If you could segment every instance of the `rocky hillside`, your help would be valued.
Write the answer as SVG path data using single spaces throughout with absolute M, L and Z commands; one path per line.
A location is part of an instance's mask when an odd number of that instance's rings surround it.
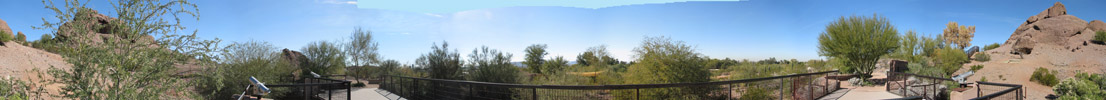
M 985 67 L 979 70 L 976 75 L 969 77 L 968 81 L 977 81 L 984 77 L 989 81 L 994 82 L 1020 84 L 1025 85 L 1027 90 L 1027 99 L 1036 100 L 1053 93 L 1052 87 L 1041 85 L 1035 82 L 1029 81 L 1031 75 L 1036 68 L 1047 68 L 1058 72 L 1058 78 L 1063 79 L 1071 77 L 1077 72 L 1102 73 L 1106 70 L 1106 46 L 1097 41 L 1092 41 L 1095 31 L 1106 31 L 1106 23 L 1096 20 L 1089 22 L 1067 13 L 1067 9 L 1060 3 L 1055 3 L 1052 7 L 1048 8 L 1036 15 L 1031 16 L 1016 29 L 1005 43 L 998 48 L 982 52 L 990 55 L 991 60 L 984 62 L 974 62 L 964 65 L 958 73 L 966 72 L 973 65 L 984 65 Z M 973 89 L 962 93 L 961 99 L 976 97 Z M 993 38 L 991 37 L 975 37 L 979 38 Z
M 48 76 L 44 76 L 40 79 L 39 75 L 47 75 L 46 71 L 51 68 L 67 69 L 71 68 L 72 64 L 67 63 L 63 56 L 38 49 L 22 45 L 16 42 L 3 42 L 4 45 L 0 46 L 0 78 L 4 78 L 18 80 L 22 80 L 29 82 L 36 86 L 44 84 L 40 82 L 44 78 L 51 78 Z M 60 89 L 61 85 L 49 85 L 44 87 L 35 87 L 31 89 L 44 88 L 48 94 L 58 94 Z M 0 31 L 12 32 L 6 23 L 2 20 L 0 20 Z M 43 98 L 47 100 L 52 98 Z

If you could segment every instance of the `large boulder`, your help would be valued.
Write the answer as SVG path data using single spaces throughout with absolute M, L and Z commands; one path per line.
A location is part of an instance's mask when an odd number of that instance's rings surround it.
M 1089 22 L 1087 26 L 1087 28 L 1092 30 L 1095 31 L 1106 31 L 1106 23 L 1102 22 L 1104 21 L 1098 20 L 1094 20 L 1090 22 Z
M 95 45 L 103 44 L 106 41 L 114 41 L 126 43 L 138 43 L 150 45 L 152 47 L 159 47 L 153 37 L 149 35 L 130 33 L 123 33 L 119 30 L 128 30 L 126 26 L 122 25 L 123 22 L 117 19 L 101 14 L 94 10 L 81 10 L 75 14 L 73 19 L 58 26 L 58 32 L 56 38 L 67 43 Z
M 1032 16 L 1020 26 L 1015 31 L 1005 43 L 1008 44 L 1013 44 L 1012 53 L 1023 54 L 1029 54 L 1040 45 L 1044 45 L 1065 46 L 1075 44 L 1070 40 L 1084 41 L 1080 39 L 1071 39 L 1084 32 L 1081 32 L 1088 26 L 1087 22 L 1074 16 L 1066 14 L 1066 10 L 1063 5 L 1058 2 L 1055 5 L 1034 16 Z
M 4 20 L 0 19 L 0 31 L 6 32 L 7 33 L 12 34 L 12 37 L 14 37 L 15 32 L 13 32 Z
M 306 56 L 300 52 L 287 49 L 283 49 L 281 53 L 282 58 L 284 58 L 284 60 L 289 61 L 290 64 L 293 64 L 293 66 L 300 67 L 302 66 L 299 66 L 308 62 L 308 60 Z

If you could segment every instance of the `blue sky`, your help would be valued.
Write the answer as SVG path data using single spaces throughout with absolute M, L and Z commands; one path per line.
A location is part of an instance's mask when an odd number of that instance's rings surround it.
M 371 6 L 365 3 L 387 5 L 391 2 L 340 0 L 193 0 L 199 5 L 200 19 L 183 23 L 190 28 L 198 30 L 201 37 L 223 39 L 228 42 L 256 40 L 269 42 L 279 47 L 298 50 L 311 41 L 342 41 L 356 27 L 362 27 L 372 30 L 384 58 L 410 63 L 420 55 L 430 51 L 431 44 L 449 41 L 450 48 L 459 50 L 462 55 L 466 55 L 479 46 L 487 46 L 514 54 L 513 60 L 521 61 L 524 47 L 533 44 L 548 44 L 551 56 L 563 56 L 569 60 L 574 60 L 575 56 L 590 47 L 606 45 L 613 56 L 624 61 L 632 60 L 632 51 L 645 36 L 666 36 L 694 45 L 699 52 L 709 57 L 758 60 L 773 57 L 780 59 L 823 59 L 817 53 L 817 35 L 823 31 L 826 24 L 842 16 L 879 14 L 886 17 L 901 31 L 913 30 L 928 35 L 938 35 L 949 21 L 955 21 L 963 25 L 973 25 L 978 28 L 971 44 L 978 45 L 1004 42 L 1019 24 L 1030 16 L 1034 15 L 1053 5 L 1057 1 L 1047 0 L 1000 0 L 993 1 L 971 0 L 760 0 L 738 1 L 700 1 L 622 5 L 610 7 L 530 6 L 483 8 L 457 8 L 441 7 L 441 2 L 421 4 L 417 3 L 399 2 L 392 5 L 401 5 L 411 8 L 392 8 Z M 7 21 L 12 30 L 25 32 L 30 40 L 35 40 L 48 31 L 30 29 L 35 25 L 41 25 L 41 18 L 54 16 L 37 0 L 0 0 L 0 19 Z M 1101 9 L 1106 9 L 1106 1 L 1094 0 L 1061 1 L 1066 6 L 1069 14 L 1077 16 L 1084 20 L 1106 19 L 1106 13 L 1101 13 Z M 113 16 L 108 0 L 94 0 L 90 7 Z M 478 2 L 456 3 L 456 5 L 485 4 Z

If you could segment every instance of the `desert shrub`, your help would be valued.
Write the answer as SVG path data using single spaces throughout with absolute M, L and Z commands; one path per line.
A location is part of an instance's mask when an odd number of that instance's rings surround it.
M 459 55 L 455 49 L 450 53 L 447 42 L 443 42 L 440 47 L 436 45 L 432 46 L 432 52 L 422 55 L 416 60 L 416 64 L 420 66 L 426 67 L 427 74 L 429 74 L 429 78 L 441 79 L 458 80 L 462 80 L 464 76 L 462 75 L 461 71 L 462 62 Z
M 346 65 L 346 57 L 341 50 L 338 45 L 332 42 L 326 41 L 317 41 L 308 44 L 307 46 L 302 48 L 303 53 L 309 61 L 309 65 L 304 69 L 304 73 L 313 72 L 322 75 L 342 74 Z M 302 74 L 307 75 L 309 74 Z
M 898 33 L 894 26 L 885 18 L 877 15 L 872 17 L 864 16 L 856 16 L 842 17 L 826 26 L 826 30 L 819 35 L 819 54 L 823 56 L 842 58 L 847 61 L 846 65 L 851 68 L 853 72 L 860 75 L 865 78 L 870 77 L 875 68 L 878 59 L 882 56 L 890 53 L 899 47 L 899 40 Z
M 776 98 L 773 95 L 769 90 L 763 88 L 753 87 L 748 87 L 745 92 L 741 94 L 741 97 L 736 100 L 772 100 Z
M 355 87 L 365 87 L 366 86 L 365 83 L 363 83 L 357 82 L 359 83 L 354 83 L 350 86 Z
M 0 78 L 0 99 L 7 100 L 25 100 L 29 99 L 30 96 L 28 92 L 32 91 L 30 85 L 20 80 L 10 79 L 4 78 Z
M 952 49 L 951 47 L 947 47 L 945 48 L 939 49 L 935 58 L 934 58 L 937 63 L 937 65 L 945 71 L 945 74 L 950 74 L 961 68 L 962 64 L 969 61 L 968 56 L 963 52 L 957 49 Z
M 704 65 L 704 60 L 691 46 L 682 41 L 674 41 L 666 37 L 646 37 L 643 41 L 640 47 L 634 49 L 636 58 L 635 63 L 629 67 L 626 73 L 625 80 L 626 84 L 651 84 L 674 83 L 706 82 L 710 81 L 710 73 Z M 705 91 L 688 88 L 664 88 L 656 90 L 643 91 L 639 94 L 644 99 L 706 99 L 697 97 L 704 97 Z M 635 94 L 615 94 L 628 97 Z
M 543 63 L 545 63 L 544 56 L 548 54 L 545 49 L 547 48 L 547 45 L 543 44 L 536 44 L 528 46 L 524 51 L 526 54 L 524 57 L 525 61 L 521 63 L 525 64 L 528 69 L 531 73 L 542 74 L 544 73 Z
M 1102 42 L 1106 42 L 1106 31 L 1098 31 L 1095 33 L 1094 40 Z
M 991 60 L 988 54 L 987 54 L 983 52 L 979 52 L 977 53 L 976 53 L 974 57 L 976 57 L 973 60 L 981 62 L 985 62 Z
M 994 49 L 999 47 L 1001 45 L 997 43 L 992 43 L 994 44 L 991 44 L 984 46 L 984 51 Z
M 12 34 L 11 36 L 10 32 L 4 31 L 0 31 L 0 42 L 5 42 L 10 41 L 13 39 Z M 1 44 L 3 43 L 0 43 Z
M 977 70 L 982 68 L 985 66 L 981 65 L 975 65 L 971 66 L 971 71 L 977 71 Z
M 564 68 L 570 66 L 566 63 L 568 62 L 561 56 L 559 56 L 552 58 L 552 59 L 545 62 L 541 65 L 543 69 L 544 73 L 555 74 L 559 73 L 564 70 Z
M 987 82 L 988 82 L 988 81 L 986 77 L 980 77 L 982 78 L 978 81 Z
M 1091 74 L 1079 72 L 1075 77 L 1066 79 L 1058 84 L 1052 89 L 1060 96 L 1059 100 L 1102 100 L 1106 99 L 1106 75 L 1102 74 Z
M 1041 67 L 1042 68 L 1037 68 L 1033 73 L 1030 80 L 1038 83 L 1044 85 L 1048 86 L 1052 86 L 1056 85 L 1059 81 L 1053 73 L 1048 69 Z

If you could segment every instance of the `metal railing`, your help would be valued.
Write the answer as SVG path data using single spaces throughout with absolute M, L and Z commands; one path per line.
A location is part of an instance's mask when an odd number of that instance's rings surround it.
M 889 76 L 885 87 L 888 92 L 905 97 L 920 97 L 921 99 L 934 100 L 944 100 L 949 98 L 948 92 L 951 87 L 947 87 L 942 85 L 944 83 L 955 83 L 956 81 L 952 79 L 922 75 L 908 73 L 894 72 L 888 72 Z
M 977 81 L 976 87 L 977 89 L 977 97 L 969 100 L 988 100 L 992 99 L 1009 100 L 1023 100 L 1025 95 L 1024 94 L 1023 86 L 1018 84 L 1013 84 L 997 83 L 987 82 Z M 983 89 L 982 89 L 984 85 L 990 85 L 1002 87 L 1005 87 L 1005 89 L 992 93 L 984 95 Z M 1014 93 L 1013 96 L 1015 97 L 1010 97 L 1009 93 Z
M 425 99 L 444 100 L 473 99 L 525 99 L 529 100 L 600 99 L 722 99 L 737 99 L 741 98 L 768 99 L 812 100 L 826 95 L 838 89 L 840 81 L 836 80 L 832 82 L 824 77 L 839 71 L 830 71 L 787 75 L 759 78 L 723 81 L 688 83 L 654 84 L 604 85 L 537 85 L 497 83 L 421 78 L 401 76 L 385 76 L 380 88 L 390 92 L 404 99 L 421 100 Z
M 333 79 L 327 78 L 334 76 L 346 76 L 344 75 L 324 75 L 326 76 L 315 78 L 317 77 L 304 77 L 295 83 L 291 84 L 278 84 L 264 85 L 270 88 L 293 88 L 293 94 L 302 97 L 302 100 L 310 100 L 323 99 L 332 100 L 333 94 L 332 90 L 346 90 L 346 98 L 347 100 L 351 99 L 351 92 L 352 90 L 351 85 L 351 81 Z M 326 91 L 327 97 L 320 98 L 316 98 L 317 94 L 320 94 Z M 293 77 L 287 77 L 290 78 L 295 78 Z

